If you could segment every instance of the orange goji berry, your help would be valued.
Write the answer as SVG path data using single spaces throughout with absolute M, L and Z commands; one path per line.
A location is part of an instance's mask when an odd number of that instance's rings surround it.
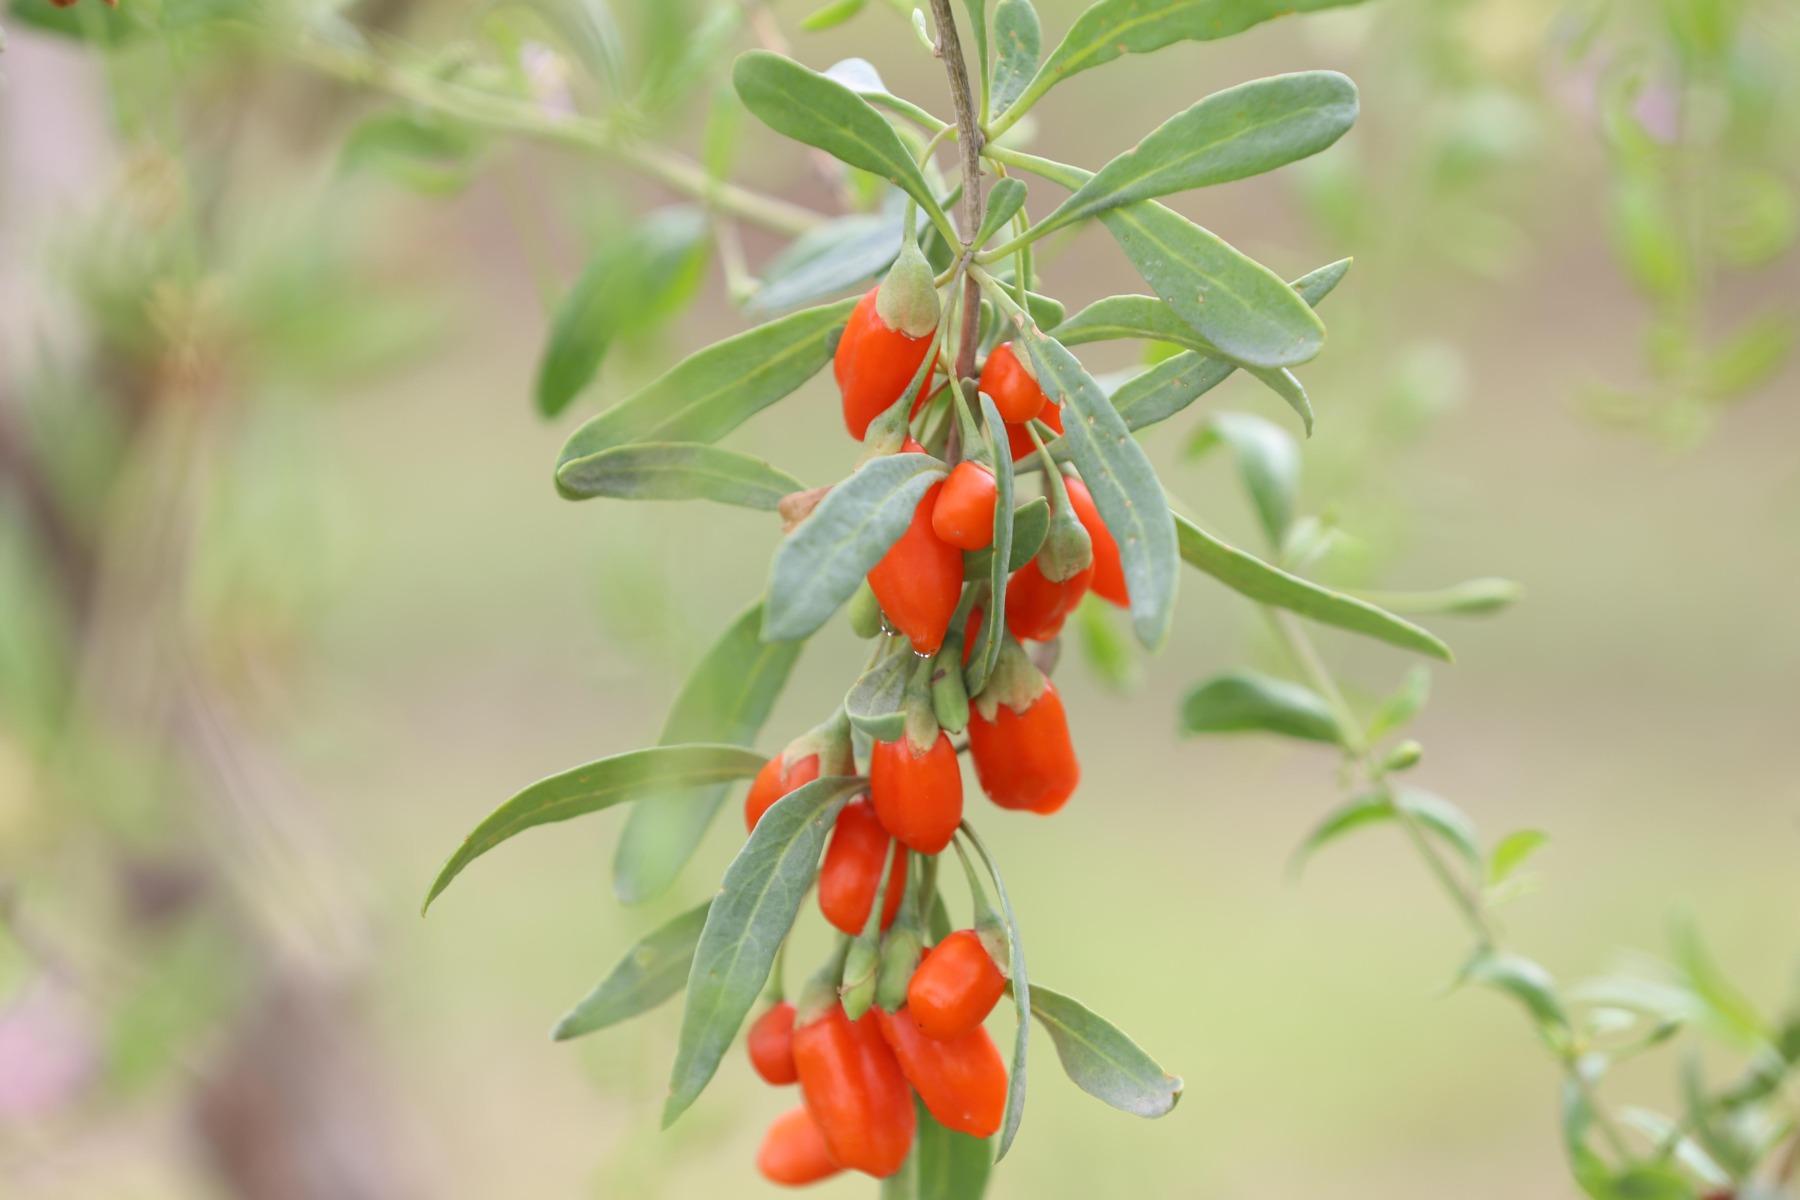
M 1049 402 L 1036 377 L 1008 343 L 997 347 L 990 355 L 979 377 L 978 389 L 992 398 L 1001 418 L 1008 423 L 1024 422 L 1037 417 Z
M 773 757 L 757 774 L 746 797 L 745 814 L 747 830 L 753 832 L 764 813 L 779 800 L 802 786 L 819 778 L 820 772 L 820 760 L 817 752 L 787 764 L 785 753 Z
M 924 854 L 938 854 L 948 845 L 961 821 L 963 803 L 961 769 L 949 737 L 940 730 L 934 743 L 920 754 L 905 735 L 893 742 L 876 741 L 871 752 L 870 792 L 875 814 L 887 832 L 909 848 Z
M 954 931 L 931 949 L 916 969 L 907 987 L 907 1007 L 916 1026 L 927 1036 L 941 1041 L 954 1039 L 981 1025 L 1005 991 L 1006 979 L 974 929 Z
M 1006 591 L 1006 621 L 1009 632 L 1019 640 L 1048 641 L 1058 636 L 1068 615 L 1073 612 L 1088 588 L 1095 569 L 1091 563 L 1066 581 L 1051 581 L 1043 575 L 1036 557 L 1011 576 Z
M 924 655 L 934 654 L 940 647 L 961 596 L 964 575 L 961 551 L 938 536 L 932 528 L 932 514 L 944 483 L 932 483 L 917 507 L 908 528 L 868 574 L 868 582 L 890 623 L 908 637 L 915 652 Z
M 1069 734 L 1065 711 L 1054 685 L 1046 679 L 1043 691 L 1022 714 L 1002 703 L 994 708 L 995 720 L 987 721 L 978 710 L 972 712 L 968 732 L 970 749 L 979 781 L 985 793 L 1001 808 L 1052 814 L 1065 804 L 1079 784 L 1080 771 Z
M 798 1077 L 793 1055 L 792 1043 L 795 1009 L 791 1003 L 782 1002 L 773 1006 L 752 1024 L 746 1039 L 748 1053 L 754 1069 L 765 1082 L 777 1086 L 795 1083 Z
M 962 550 L 973 551 L 985 548 L 993 542 L 995 513 L 998 497 L 996 478 L 991 470 L 977 462 L 965 460 L 954 468 L 937 496 L 932 512 L 932 529 L 941 540 Z
M 1089 587 L 1095 594 L 1119 607 L 1129 607 L 1129 596 L 1118 545 L 1103 521 L 1085 484 L 1077 478 L 1067 477 L 1065 483 L 1071 506 L 1090 537 L 1093 559 L 1093 573 Z
M 832 1156 L 819 1124 L 805 1106 L 797 1106 L 776 1118 L 765 1135 L 757 1156 L 757 1168 L 770 1182 L 790 1186 L 801 1186 L 817 1182 L 841 1172 L 843 1168 Z
M 875 1009 L 851 1023 L 840 1004 L 836 1003 L 794 1031 L 793 1046 L 803 1098 L 819 1129 L 833 1161 L 882 1179 L 893 1174 L 904 1164 L 917 1127 L 911 1091 L 893 1051 L 881 1033 Z
M 871 422 L 903 395 L 930 350 L 931 336 L 916 338 L 884 325 L 875 306 L 879 288 L 870 289 L 856 305 L 834 353 L 834 373 L 841 391 L 844 421 L 850 435 L 862 441 Z M 921 388 L 921 402 L 930 394 L 929 388 Z
M 834 927 L 853 936 L 861 933 L 867 923 L 882 871 L 890 853 L 891 837 L 868 800 L 859 798 L 845 807 L 839 815 L 821 866 L 818 882 L 820 909 Z M 882 929 L 892 924 L 902 899 L 906 876 L 906 857 L 899 855 L 890 873 L 882 909 Z
M 903 1073 L 933 1117 L 943 1126 L 976 1138 L 986 1138 L 998 1131 L 1002 1122 L 1008 1084 L 1004 1061 L 985 1028 L 977 1027 L 952 1040 L 940 1041 L 923 1035 L 912 1020 L 906 1006 L 891 1015 L 876 1008 L 882 1033 L 892 1048 Z

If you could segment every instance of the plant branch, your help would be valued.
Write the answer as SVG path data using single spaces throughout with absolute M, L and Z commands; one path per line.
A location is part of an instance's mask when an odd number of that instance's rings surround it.
M 664 186 L 775 232 L 796 236 L 820 224 L 824 217 L 811 209 L 711 177 L 699 164 L 666 150 L 629 139 L 608 122 L 578 115 L 548 112 L 528 102 L 473 89 L 454 82 L 410 72 L 376 56 L 308 40 L 290 49 L 291 55 L 308 66 L 353 85 L 378 90 L 421 107 L 488 129 L 600 154 L 629 167 Z
M 961 155 L 963 224 L 962 245 L 966 259 L 983 217 L 983 193 L 980 180 L 980 160 L 984 142 L 950 0 L 930 0 L 938 36 L 938 55 L 943 59 L 953 101 Z M 979 284 L 964 267 L 961 327 L 955 370 L 957 379 L 973 378 L 979 335 Z

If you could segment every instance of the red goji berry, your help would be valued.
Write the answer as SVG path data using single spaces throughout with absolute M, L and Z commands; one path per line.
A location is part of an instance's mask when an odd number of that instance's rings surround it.
M 1094 593 L 1118 607 L 1129 607 L 1129 596 L 1118 545 L 1103 521 L 1085 484 L 1077 478 L 1067 477 L 1065 483 L 1071 506 L 1090 537 L 1093 559 L 1093 573 L 1089 586 Z
M 1088 589 L 1094 570 L 1091 563 L 1069 579 L 1061 581 L 1051 581 L 1043 575 L 1036 557 L 1011 576 L 1006 590 L 1006 621 L 1009 632 L 1019 640 L 1048 641 L 1058 636 L 1068 615 L 1073 612 Z
M 875 814 L 886 831 L 909 848 L 924 854 L 938 854 L 948 845 L 961 821 L 963 802 L 961 769 L 949 737 L 940 730 L 934 743 L 924 753 L 918 753 L 905 735 L 893 742 L 875 742 L 871 752 L 870 792 Z
M 1019 358 L 1009 343 L 997 347 L 990 355 L 979 377 L 978 389 L 992 398 L 1002 419 L 1009 423 L 1023 422 L 1037 417 L 1049 401 L 1037 379 Z
M 775 1183 L 788 1186 L 800 1186 L 818 1182 L 844 1170 L 833 1157 L 817 1121 L 805 1106 L 798 1106 L 777 1117 L 766 1133 L 757 1156 L 757 1167 L 764 1177 Z
M 933 1117 L 943 1126 L 979 1139 L 989 1137 L 1001 1127 L 1008 1085 L 1004 1061 L 986 1029 L 979 1027 L 945 1042 L 921 1034 L 905 1006 L 899 1012 L 891 1015 L 876 1008 L 882 1033 L 892 1048 L 903 1073 Z
M 859 798 L 845 807 L 839 815 L 821 866 L 818 882 L 820 909 L 832 925 L 853 937 L 864 930 L 891 846 L 890 834 L 868 800 Z M 890 873 L 882 909 L 882 929 L 892 924 L 903 895 L 906 876 L 906 856 L 899 855 Z
M 980 1026 L 1003 994 L 1007 981 L 974 929 L 962 929 L 948 935 L 927 953 L 908 983 L 906 1005 L 917 1028 L 928 1037 L 942 1041 L 955 1039 Z
M 985 720 L 979 711 L 972 712 L 968 732 L 971 753 L 979 781 L 985 793 L 1002 808 L 1048 814 L 1058 811 L 1076 790 L 1081 774 L 1069 734 L 1065 711 L 1055 686 L 1045 679 L 1043 691 L 1022 714 L 1003 703 L 994 707 L 995 720 Z
M 1020 461 L 1035 453 L 1035 446 L 1023 423 L 1008 423 L 1007 428 L 1009 445 L 1014 462 Z M 1047 404 L 1037 415 L 1037 419 L 1043 421 L 1054 433 L 1060 435 L 1065 431 L 1060 406 L 1052 402 Z
M 842 406 L 846 429 L 859 441 L 865 437 L 869 424 L 903 395 L 930 350 L 931 336 L 915 338 L 883 324 L 875 306 L 879 288 L 872 288 L 857 304 L 838 343 L 834 358 L 834 372 L 842 394 Z M 929 387 L 922 387 L 914 412 L 930 393 Z
M 795 1083 L 798 1077 L 793 1055 L 792 1043 L 795 1009 L 791 1003 L 782 1002 L 773 1006 L 752 1024 L 746 1039 L 748 1053 L 755 1070 L 765 1082 L 777 1086 Z
M 932 512 L 932 528 L 941 540 L 962 550 L 975 552 L 992 544 L 994 533 L 994 519 L 998 496 L 996 478 L 991 470 L 977 462 L 966 460 L 954 467 L 936 499 Z
M 759 771 L 752 784 L 745 802 L 745 815 L 747 830 L 753 832 L 765 812 L 779 800 L 802 786 L 819 778 L 820 772 L 820 756 L 815 752 L 788 765 L 785 754 L 776 755 Z
M 917 1126 L 911 1091 L 892 1049 L 881 1033 L 875 1009 L 851 1023 L 840 1004 L 834 1003 L 820 1015 L 795 1030 L 793 1045 L 803 1097 L 821 1132 L 831 1157 L 838 1163 L 882 1179 L 893 1174 L 904 1164 Z
M 944 483 L 932 483 L 917 507 L 908 528 L 869 573 L 867 579 L 890 623 L 908 637 L 915 652 L 924 655 L 934 654 L 940 647 L 960 599 L 963 582 L 962 552 L 938 536 L 932 528 L 932 514 Z

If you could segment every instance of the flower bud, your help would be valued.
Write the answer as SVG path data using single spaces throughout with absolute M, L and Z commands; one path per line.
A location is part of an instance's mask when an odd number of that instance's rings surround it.
M 847 606 L 847 615 L 852 631 L 858 638 L 867 639 L 878 636 L 883 630 L 883 619 L 880 606 L 866 578 L 859 586 Z
M 877 314 L 884 325 L 914 338 L 929 337 L 935 330 L 942 313 L 934 273 L 915 240 L 909 237 L 903 243 L 900 254 L 880 286 L 876 302 Z

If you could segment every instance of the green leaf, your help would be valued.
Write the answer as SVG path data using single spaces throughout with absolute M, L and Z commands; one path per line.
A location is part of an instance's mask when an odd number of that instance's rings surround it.
M 1414 787 L 1395 788 L 1395 801 L 1459 854 L 1475 872 L 1478 879 L 1483 875 L 1483 859 L 1479 843 L 1479 836 L 1473 823 L 1457 806 L 1437 795 Z
M 800 481 L 755 456 L 701 443 L 654 442 L 628 444 L 564 463 L 555 474 L 560 490 L 570 498 L 606 497 L 639 500 L 676 500 L 703 499 L 765 511 L 776 511 L 783 496 L 805 489 Z
M 1150 53 L 1182 40 L 1209 41 L 1229 36 L 1276 17 L 1357 3 L 1361 0 L 1100 0 L 1084 12 L 1039 69 L 1024 93 L 1032 102 L 1060 80 L 1128 54 Z
M 834 27 L 847 21 L 859 13 L 866 4 L 866 0 L 833 0 L 799 21 L 799 27 L 808 32 L 818 32 Z
M 1554 980 L 1540 964 L 1511 953 L 1479 952 L 1464 969 L 1464 978 L 1510 994 L 1522 1003 L 1540 1026 L 1566 1031 L 1569 1027 L 1566 1013 L 1556 993 Z
M 447 861 L 429 891 L 422 908 L 427 907 L 469 863 L 525 829 L 598 811 L 668 788 L 723 783 L 754 776 L 767 761 L 764 757 L 742 747 L 718 744 L 685 744 L 634 751 L 606 758 L 539 781 L 504 803 L 477 826 Z
M 1313 430 L 1314 416 L 1309 399 L 1302 385 L 1290 370 L 1284 369 L 1275 370 L 1257 367 L 1245 367 L 1247 371 L 1282 399 L 1301 419 L 1306 435 L 1310 437 Z
M 647 328 L 681 304 L 696 288 L 705 259 L 707 226 L 700 208 L 682 205 L 659 212 L 625 237 L 603 244 L 591 258 L 581 277 L 558 306 L 537 378 L 536 395 L 539 412 L 550 418 L 562 412 L 592 381 L 613 341 L 619 336 Z
M 1550 842 L 1549 834 L 1533 829 L 1522 829 L 1507 835 L 1496 846 L 1491 856 L 1487 880 L 1488 886 L 1497 886 L 1512 877 L 1532 855 Z
M 905 731 L 905 692 L 917 660 L 906 654 L 890 654 L 872 666 L 860 676 L 845 697 L 844 706 L 851 723 L 877 741 L 895 742 Z
M 404 110 L 389 110 L 364 118 L 347 134 L 339 158 L 340 170 L 374 169 L 407 186 L 427 194 L 448 194 L 459 190 L 473 178 L 474 160 L 482 142 L 469 127 L 434 115 Z
M 1313 71 L 1258 79 L 1212 95 L 1173 117 L 1101 169 L 1036 227 L 1041 234 L 1121 205 L 1257 175 L 1320 152 L 1335 143 L 1353 125 L 1358 113 L 1357 87 L 1344 75 L 1329 71 Z
M 1171 357 L 1121 385 L 1111 399 L 1130 429 L 1137 430 L 1163 421 L 1179 412 L 1230 376 L 1238 368 L 1234 363 L 1192 351 Z M 1308 274 L 1291 285 L 1307 304 L 1315 306 L 1334 289 L 1348 271 L 1352 260 L 1345 259 Z
M 659 741 L 664 745 L 703 741 L 750 746 L 756 739 L 784 689 L 805 642 L 764 642 L 760 636 L 764 608 L 759 601 L 738 616 L 696 665 L 670 708 Z M 730 783 L 720 782 L 647 796 L 629 812 L 615 852 L 613 867 L 615 894 L 623 904 L 641 903 L 663 893 L 692 856 L 730 789 Z
M 991 619 L 984 621 L 976 649 L 972 651 L 966 681 L 968 696 L 978 695 L 992 675 L 1006 640 L 1003 635 L 1006 592 L 1015 550 L 1015 481 L 1010 447 L 1003 419 L 991 397 L 978 393 L 995 473 L 997 491 L 993 541 L 988 550 L 989 596 L 986 609 Z M 1048 529 L 1048 509 L 1046 504 L 1044 532 Z
M 1035 557 L 1047 535 L 1049 523 L 1049 505 L 1047 499 L 1041 496 L 1015 508 L 1013 520 L 1013 540 L 1008 570 L 1014 573 Z
M 1414 665 L 1407 673 L 1398 689 L 1383 701 L 1370 720 L 1366 733 L 1367 742 L 1373 746 L 1388 734 L 1405 727 L 1423 707 L 1429 697 L 1430 671 L 1422 665 Z
M 916 1190 L 908 1195 L 911 1200 L 980 1200 L 984 1196 L 992 1169 L 993 1139 L 979 1139 L 945 1128 L 934 1119 L 921 1102 L 917 1102 L 917 1139 L 914 1157 Z
M 747 109 L 775 131 L 801 143 L 821 149 L 849 165 L 888 180 L 913 197 L 927 213 L 942 213 L 914 158 L 885 119 L 858 94 L 842 84 L 781 55 L 762 50 L 750 50 L 739 56 L 733 68 L 733 82 Z
M 902 213 L 897 209 L 879 214 L 853 214 L 829 221 L 795 239 L 763 269 L 760 286 L 744 307 L 751 316 L 766 316 L 820 300 L 877 277 L 892 264 L 899 252 L 902 239 Z
M 963 7 L 969 21 L 972 52 L 968 57 L 976 67 L 975 86 L 979 88 L 975 98 L 979 108 L 978 115 L 985 119 L 985 115 L 989 110 L 986 105 L 987 98 L 991 96 L 989 40 L 987 17 L 987 0 L 963 0 Z
M 1498 578 L 1479 578 L 1434 591 L 1424 592 L 1362 592 L 1358 594 L 1367 602 L 1395 612 L 1408 614 L 1485 615 L 1502 611 L 1522 597 L 1524 588 L 1514 581 Z
M 1105 524 L 1118 544 L 1131 602 L 1130 610 L 1137 638 L 1147 649 L 1156 650 L 1166 641 L 1171 626 L 1179 577 L 1177 545 L 1165 495 L 1153 467 L 1102 390 L 1067 349 L 1029 324 L 1020 331 L 1044 391 L 1064 407 L 1064 440 Z
M 1028 980 L 1021 938 L 1012 906 L 995 860 L 966 819 L 960 827 L 981 858 L 998 895 L 1003 916 L 1008 949 L 1007 976 L 1016 1011 L 1017 1023 L 1013 1056 L 1010 1065 L 1008 1094 L 995 1157 L 996 1162 L 1005 1157 L 1013 1142 L 1022 1118 L 1026 1093 L 1026 1075 L 1033 990 Z
M 1344 737 L 1328 703 L 1316 693 L 1300 685 L 1248 671 L 1222 673 L 1191 691 L 1182 703 L 1180 731 L 1189 734 L 1261 731 L 1342 746 Z
M 1177 514 L 1175 523 L 1182 558 L 1255 602 L 1284 608 L 1308 619 L 1370 637 L 1444 661 L 1453 661 L 1448 647 L 1431 633 L 1361 600 L 1329 590 L 1278 569 L 1213 537 Z
M 1106 211 L 1099 217 L 1146 282 L 1184 320 L 1226 356 L 1250 366 L 1276 368 L 1297 365 L 1315 357 L 1323 347 L 1325 328 L 1305 300 L 1276 274 L 1240 253 L 1215 235 L 1155 201 L 1143 201 Z
M 907 453 L 877 457 L 834 488 L 779 546 L 772 564 L 763 637 L 774 640 L 804 637 L 820 627 L 846 600 L 908 526 L 924 493 L 946 473 L 943 463 L 927 454 Z
M 1771 1026 L 1754 1005 L 1721 971 L 1707 949 L 1697 927 L 1690 919 L 1683 917 L 1674 922 L 1671 933 L 1675 962 L 1687 984 L 1702 1003 L 1715 1031 L 1742 1049 L 1755 1049 L 1768 1045 L 1775 1036 Z
M 798 312 L 755 328 L 697 352 L 623 402 L 588 420 L 571 435 L 560 454 L 557 466 L 632 442 L 716 442 L 754 415 L 796 390 L 831 360 L 837 338 L 857 300 L 853 298 Z
M 1290 866 L 1290 874 L 1296 877 L 1314 853 L 1345 835 L 1368 825 L 1394 819 L 1395 814 L 1392 799 L 1383 791 L 1377 790 L 1353 797 L 1327 815 L 1308 834 L 1294 853 Z
M 1040 985 L 1031 990 L 1031 1011 L 1049 1033 L 1067 1076 L 1085 1092 L 1122 1111 L 1146 1118 L 1158 1118 L 1173 1110 L 1185 1086 L 1180 1078 L 1168 1074 L 1123 1032 L 1075 1000 Z
M 974 244 L 978 246 L 985 245 L 1010 223 L 1023 205 L 1027 195 L 1027 185 L 1018 177 L 1010 176 L 997 181 L 989 192 L 980 230 Z
M 729 868 L 708 913 L 688 979 L 684 1016 L 662 1124 L 666 1128 L 690 1106 L 711 1079 L 766 980 L 780 946 L 792 926 L 801 902 L 817 876 L 820 854 L 837 815 L 852 795 L 867 787 L 861 777 L 827 777 L 810 782 L 781 799 L 766 812 Z
M 1029 0 L 1000 0 L 995 11 L 996 64 L 994 71 L 990 111 L 995 117 L 1004 113 L 1023 92 L 1038 68 L 1041 52 L 1041 25 L 1037 12 Z
M 567 1040 L 603 1029 L 656 1007 L 679 992 L 686 983 L 696 947 L 712 901 L 707 901 L 667 922 L 640 940 L 593 991 L 576 1004 L 555 1026 L 550 1037 L 557 1041 Z
M 1235 458 L 1242 481 L 1271 546 L 1280 547 L 1287 535 L 1298 490 L 1301 466 L 1299 450 L 1292 437 L 1275 424 L 1255 415 L 1226 412 L 1214 413 L 1189 445 L 1188 455 L 1198 458 L 1219 444 L 1228 447 Z

